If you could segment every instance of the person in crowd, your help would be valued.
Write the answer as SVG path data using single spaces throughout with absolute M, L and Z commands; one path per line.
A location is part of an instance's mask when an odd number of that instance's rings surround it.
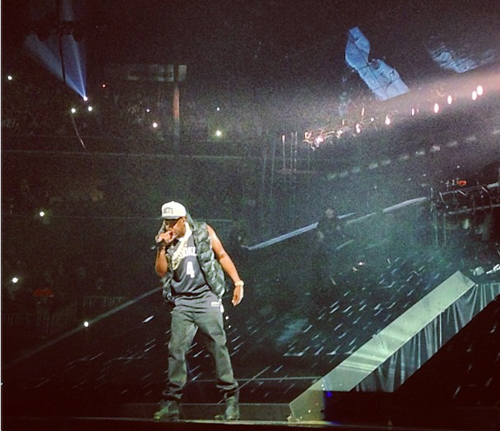
M 322 301 L 331 289 L 340 283 L 341 273 L 344 269 L 346 262 L 346 257 L 343 249 L 349 240 L 344 230 L 345 224 L 333 208 L 328 207 L 325 211 L 318 223 L 315 233 L 315 248 L 312 254 L 312 269 L 314 282 L 318 300 Z
M 319 220 L 316 233 L 316 237 L 319 244 L 326 249 L 335 249 L 340 246 L 345 242 L 347 238 L 344 231 L 344 223 L 338 216 L 337 212 L 329 206 L 325 211 L 321 219 Z
M 37 305 L 42 306 L 46 306 L 50 304 L 50 301 L 55 297 L 54 292 L 50 286 L 50 284 L 46 282 L 41 287 L 37 287 L 34 291 L 33 293 L 33 297 L 34 297 Z
M 228 244 L 228 248 L 234 261 L 239 262 L 245 261 L 247 256 L 248 250 L 248 232 L 247 227 L 245 221 L 240 219 L 234 221 L 229 235 Z
M 161 278 L 163 285 L 163 296 L 171 306 L 171 334 L 168 346 L 168 377 L 159 410 L 154 414 L 154 419 L 160 421 L 177 421 L 180 416 L 180 402 L 187 379 L 186 355 L 198 330 L 203 334 L 206 347 L 214 359 L 217 385 L 224 397 L 225 405 L 224 413 L 215 418 L 222 420 L 239 420 L 239 385 L 233 374 L 233 369 L 226 342 L 226 336 L 223 320 L 222 296 L 225 290 L 224 271 L 233 282 L 232 305 L 237 306 L 242 301 L 244 293 L 244 285 L 232 260 L 224 248 L 214 229 L 206 223 L 195 222 L 182 203 L 171 201 L 163 205 L 161 211 L 162 225 L 155 239 L 157 249 L 155 263 L 155 272 Z

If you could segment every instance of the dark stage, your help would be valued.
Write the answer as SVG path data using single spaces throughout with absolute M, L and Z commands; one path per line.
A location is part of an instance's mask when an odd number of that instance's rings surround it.
M 79 100 L 72 112 L 74 93 L 55 92 L 55 85 L 12 46 L 12 70 L 2 86 L 2 307 L 2 431 L 128 431 L 212 429 L 264 430 L 307 429 L 430 431 L 500 430 L 500 84 L 497 17 L 484 5 L 480 13 L 491 20 L 492 33 L 482 33 L 479 17 L 469 35 L 481 34 L 489 63 L 476 70 L 454 72 L 431 62 L 428 83 L 415 67 L 417 44 L 428 61 L 427 37 L 417 38 L 416 28 L 427 28 L 427 15 L 412 14 L 427 2 L 399 2 L 408 15 L 391 6 L 386 15 L 375 12 L 381 2 L 361 2 L 351 11 L 373 8 L 368 21 L 380 19 L 380 37 L 373 36 L 374 60 L 386 55 L 374 41 L 399 38 L 404 29 L 409 40 L 386 53 L 403 53 L 415 75 L 410 91 L 384 101 L 375 99 L 352 69 L 345 70 L 343 9 L 331 1 L 197 2 L 130 2 L 138 9 L 127 9 L 119 2 L 101 2 L 115 26 L 127 15 L 120 37 L 96 36 L 93 54 L 106 56 L 92 74 L 92 107 Z M 222 298 L 227 342 L 240 392 L 241 420 L 229 423 L 212 420 L 225 406 L 215 385 L 213 363 L 197 334 L 188 355 L 188 383 L 184 390 L 180 423 L 157 423 L 152 420 L 166 382 L 170 315 L 153 267 L 161 204 L 170 200 L 182 202 L 194 219 L 208 222 L 217 233 L 244 280 L 245 299 L 235 308 L 231 303 L 232 285 Z M 205 20 L 213 45 L 198 67 L 190 63 L 182 91 L 183 123 L 170 99 L 174 89 L 166 82 L 125 80 L 110 73 L 104 42 L 114 51 L 144 8 L 156 19 L 159 36 L 151 64 L 162 66 L 166 40 L 176 45 L 171 26 L 156 17 L 177 15 L 156 8 L 164 4 L 188 21 L 196 10 L 196 30 Z M 316 40 L 297 44 L 293 50 L 269 49 L 278 34 L 289 36 L 294 25 Z M 217 61 L 237 29 L 229 59 L 252 41 L 235 69 L 215 79 L 205 77 L 227 68 Z M 304 19 L 306 9 L 320 3 L 330 11 L 318 32 L 313 22 L 323 15 L 318 8 L 312 20 Z M 337 77 L 313 87 L 315 65 L 322 57 L 333 63 L 315 71 L 327 77 L 338 68 Z M 448 21 L 451 1 L 433 25 L 441 27 L 441 20 L 461 34 L 463 21 Z M 212 24 L 227 28 L 229 23 L 214 2 L 238 13 L 227 36 Z M 446 44 L 435 38 L 435 57 L 447 58 L 454 36 Z M 330 59 L 332 30 L 338 31 L 338 60 Z M 203 32 L 185 51 L 203 52 Z M 305 50 L 303 78 L 295 74 L 293 66 Z M 18 2 L 12 2 L 10 23 L 17 23 Z M 329 226 L 325 216 L 333 210 L 338 226 Z M 179 20 L 177 32 L 190 35 L 186 22 Z M 285 17 L 292 4 L 298 4 L 291 22 Z M 390 27 L 389 18 L 398 16 L 402 27 Z M 149 36 L 137 39 L 141 55 Z M 468 16 L 473 2 L 465 2 L 461 10 Z M 148 58 L 124 59 L 145 65 Z M 41 44 L 32 31 L 28 40 Z M 408 26 L 407 15 L 419 18 Z M 146 18 L 138 27 L 150 28 Z
M 401 316 L 418 307 L 424 296 L 435 293 L 437 285 L 444 286 L 455 281 L 454 265 L 438 253 L 432 258 L 415 254 L 383 268 L 390 289 L 366 289 L 374 275 L 352 278 L 353 288 L 347 291 L 342 304 L 314 304 L 315 323 L 287 316 L 276 302 L 263 319 L 255 319 L 253 305 L 228 311 L 228 335 L 234 364 L 241 387 L 241 420 L 234 423 L 221 423 L 212 420 L 223 407 L 211 376 L 211 362 L 197 342 L 189 355 L 190 377 L 183 400 L 181 423 L 156 423 L 152 420 L 164 378 L 166 354 L 166 315 L 157 289 L 93 318 L 89 327 L 70 331 L 14 358 L 3 364 L 2 419 L 4 430 L 126 430 L 223 428 L 229 426 L 240 429 L 334 428 L 339 429 L 492 430 L 499 425 L 499 400 L 500 302 L 498 298 L 484 302 L 484 309 L 471 313 L 471 319 L 453 336 L 443 331 L 439 336 L 450 337 L 435 354 L 390 393 L 375 388 L 375 392 L 359 392 L 371 376 L 348 392 L 325 391 L 319 418 L 293 417 L 294 404 L 310 387 L 333 369 L 341 367 L 373 340 L 380 336 Z M 500 286 L 495 278 L 483 278 L 467 285 L 469 299 L 476 288 L 479 297 L 494 296 Z M 377 368 L 379 380 L 389 379 L 395 368 L 383 368 L 392 361 L 399 363 L 395 370 L 403 377 L 402 364 L 394 355 Z M 409 284 L 407 280 L 418 265 L 420 277 Z M 451 308 L 450 316 L 465 312 L 463 308 Z M 329 342 L 338 350 L 327 356 Z M 258 299 L 256 292 L 250 295 L 253 304 Z M 323 377 L 328 384 L 334 385 L 336 380 Z M 448 319 L 448 312 L 442 312 L 439 319 Z M 299 402 L 298 411 L 309 408 Z M 378 318 L 378 309 L 385 311 Z

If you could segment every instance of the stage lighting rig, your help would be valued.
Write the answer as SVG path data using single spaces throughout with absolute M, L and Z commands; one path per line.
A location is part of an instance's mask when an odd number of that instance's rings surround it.
M 56 36 L 60 37 L 65 36 L 72 36 L 76 42 L 82 41 L 86 33 L 85 27 L 82 21 L 61 21 L 54 19 L 48 20 L 47 19 L 40 21 L 33 21 L 30 25 L 30 34 L 35 34 L 41 42 L 46 41 L 51 36 Z
M 481 185 L 471 186 L 467 187 L 467 180 L 458 179 L 451 182 L 446 191 L 438 192 L 433 199 L 433 206 L 439 213 L 449 215 L 473 213 L 480 211 L 490 211 L 496 208 L 500 208 L 500 190 L 498 184 Z

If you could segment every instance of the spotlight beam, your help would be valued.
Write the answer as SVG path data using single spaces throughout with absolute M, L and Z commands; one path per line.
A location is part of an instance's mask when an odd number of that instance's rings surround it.
M 83 98 L 86 96 L 84 53 L 83 50 L 83 42 L 76 42 L 80 37 L 75 37 L 81 26 L 81 22 L 76 20 L 73 1 L 65 0 L 56 0 L 56 5 L 57 11 L 54 11 L 55 19 L 47 23 L 44 28 L 45 32 L 42 35 L 39 30 L 31 33 L 25 40 L 25 45 L 32 54 L 51 72 L 63 81 L 68 86 L 76 92 Z

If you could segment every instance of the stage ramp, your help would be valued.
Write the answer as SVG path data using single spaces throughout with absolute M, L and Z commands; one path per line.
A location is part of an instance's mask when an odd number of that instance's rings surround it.
M 500 283 L 486 284 L 479 285 L 461 273 L 457 271 L 418 302 L 379 332 L 352 354 L 290 403 L 291 416 L 290 421 L 296 422 L 325 420 L 327 405 L 331 405 L 330 398 L 338 397 L 347 392 L 381 393 L 392 393 L 399 387 L 444 345 L 492 301 L 500 294 Z

